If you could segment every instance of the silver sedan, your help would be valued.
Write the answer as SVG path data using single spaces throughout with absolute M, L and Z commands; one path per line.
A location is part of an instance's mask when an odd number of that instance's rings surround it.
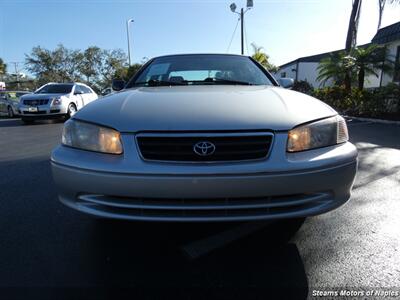
M 87 105 L 74 115 L 64 126 L 61 145 L 54 149 L 51 157 L 52 171 L 61 202 L 70 207 L 88 214 L 111 218 L 152 221 L 239 221 L 296 218 L 303 218 L 328 212 L 342 205 L 349 199 L 357 167 L 357 150 L 348 140 L 346 122 L 335 110 L 315 98 L 283 88 L 263 67 L 249 57 L 235 55 L 191 54 L 165 56 L 152 59 L 125 85 L 120 81 L 114 81 L 113 88 L 120 91 Z

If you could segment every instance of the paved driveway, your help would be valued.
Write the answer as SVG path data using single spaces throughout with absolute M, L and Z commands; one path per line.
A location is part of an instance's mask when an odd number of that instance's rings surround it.
M 0 119 L 0 290 L 21 296 L 43 296 L 44 292 L 59 296 L 69 292 L 97 293 L 102 296 L 112 295 L 118 287 L 140 288 L 146 294 L 155 292 L 155 287 L 164 287 L 163 294 L 170 291 L 169 286 L 188 290 L 181 293 L 218 292 L 225 296 L 245 295 L 247 299 L 268 297 L 271 288 L 282 295 L 292 293 L 301 298 L 312 295 L 313 290 L 384 288 L 400 287 L 400 126 L 368 123 L 349 120 L 350 136 L 361 152 L 359 170 L 351 201 L 336 211 L 308 219 L 296 235 L 290 237 L 287 230 L 274 224 L 191 225 L 187 226 L 105 221 L 86 216 L 64 207 L 57 201 L 49 166 L 49 152 L 60 140 L 62 123 L 44 122 L 24 127 L 19 120 Z M 84 287 L 84 289 L 61 289 L 69 287 Z

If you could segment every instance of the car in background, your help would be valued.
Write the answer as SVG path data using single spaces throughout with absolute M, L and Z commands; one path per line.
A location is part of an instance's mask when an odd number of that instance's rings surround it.
M 28 94 L 31 92 L 21 91 L 0 91 L 0 115 L 6 115 L 11 118 L 12 118 L 19 114 L 18 111 L 18 106 L 20 101 L 20 97 L 24 95 Z
M 108 94 L 114 93 L 113 89 L 110 87 L 111 88 L 107 88 L 102 91 L 101 94 L 103 96 L 110 95 Z
M 19 111 L 21 116 L 21 120 L 25 123 L 31 123 L 38 119 L 65 118 L 71 117 L 80 109 L 89 103 L 99 98 L 98 95 L 88 86 L 82 83 L 74 83 L 49 83 L 41 87 L 33 93 L 22 97 L 19 104 Z

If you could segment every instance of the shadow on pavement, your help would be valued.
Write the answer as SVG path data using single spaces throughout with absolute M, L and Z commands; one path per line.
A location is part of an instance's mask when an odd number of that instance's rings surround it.
M 296 245 L 288 242 L 293 233 L 302 224 L 288 224 L 278 223 L 270 224 L 247 237 L 236 241 L 197 259 L 190 259 L 183 252 L 181 247 L 185 244 L 229 228 L 232 224 L 154 224 L 118 221 L 98 220 L 93 237 L 93 246 L 97 251 L 93 254 L 94 264 L 104 264 L 100 280 L 109 288 L 109 292 L 113 293 L 120 288 L 140 291 L 165 297 L 165 293 L 180 291 L 186 296 L 194 296 L 205 293 L 209 293 L 223 298 L 266 299 L 272 294 L 299 299 L 305 299 L 308 294 L 308 286 L 303 264 Z
M 61 123 L 65 121 L 59 120 L 55 120 L 57 119 L 51 120 L 38 120 L 31 124 L 27 125 L 26 125 L 19 119 L 10 119 L 0 118 L 0 128 L 3 127 L 10 127 L 29 126 L 37 126 L 50 124 Z

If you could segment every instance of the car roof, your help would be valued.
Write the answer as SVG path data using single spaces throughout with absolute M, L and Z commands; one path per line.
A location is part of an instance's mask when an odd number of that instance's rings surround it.
M 60 83 L 54 82 L 50 82 L 44 85 L 78 85 L 76 84 L 81 85 L 83 85 L 89 87 L 91 87 L 87 85 L 87 84 L 79 82 L 68 82 Z
M 170 54 L 153 57 L 152 59 L 168 57 L 185 56 L 203 56 L 207 55 L 214 56 L 229 56 L 246 57 L 250 57 L 246 55 L 235 54 L 225 53 L 184 53 L 182 54 Z

